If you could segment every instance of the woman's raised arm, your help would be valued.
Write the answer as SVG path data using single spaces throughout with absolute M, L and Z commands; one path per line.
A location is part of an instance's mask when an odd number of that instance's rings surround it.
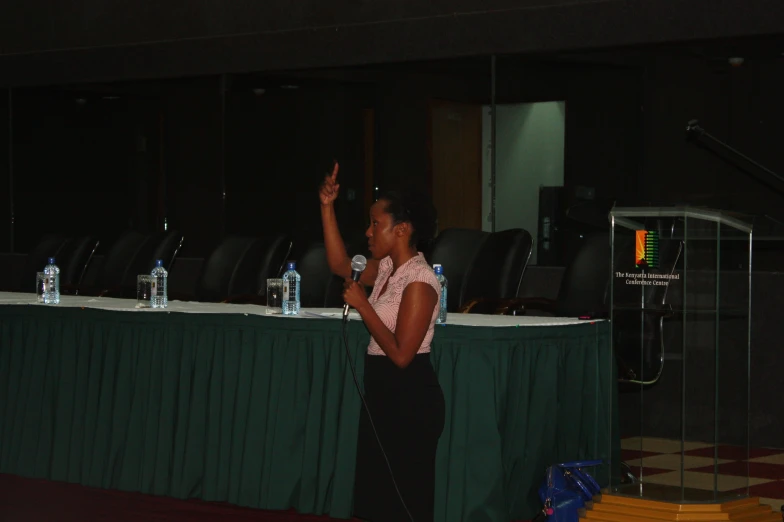
M 321 216 L 327 261 L 331 271 L 336 275 L 342 278 L 350 278 L 352 270 L 350 260 L 346 250 L 344 242 L 340 234 L 334 207 L 334 203 L 338 196 L 340 186 L 337 182 L 339 167 L 337 161 L 331 174 L 326 176 L 319 190 L 319 198 L 321 205 Z M 373 286 L 378 272 L 378 260 L 369 259 L 365 270 L 362 274 L 360 281 L 367 286 Z

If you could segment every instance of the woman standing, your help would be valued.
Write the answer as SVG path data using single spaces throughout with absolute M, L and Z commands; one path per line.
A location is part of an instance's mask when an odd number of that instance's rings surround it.
M 430 200 L 411 193 L 391 191 L 371 206 L 369 227 L 366 232 L 371 257 L 359 282 L 374 286 L 369 299 L 361 284 L 351 280 L 351 263 L 338 229 L 334 208 L 339 189 L 337 181 L 338 167 L 336 163 L 332 173 L 326 177 L 320 189 L 321 214 L 328 262 L 332 272 L 345 279 L 343 299 L 359 313 L 371 335 L 365 362 L 364 389 L 372 421 L 363 407 L 360 417 L 354 499 L 354 516 L 373 522 L 399 522 L 412 519 L 417 522 L 433 521 L 436 447 L 444 424 L 444 397 L 430 361 L 430 348 L 439 306 L 440 286 L 432 269 L 416 247 L 418 241 L 431 239 L 436 233 L 436 212 Z M 394 479 L 390 475 L 383 453 L 388 459 Z M 384 451 L 376 440 L 373 423 Z

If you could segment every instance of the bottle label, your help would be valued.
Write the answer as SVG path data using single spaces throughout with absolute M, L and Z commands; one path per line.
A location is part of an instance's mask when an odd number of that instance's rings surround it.
M 151 288 L 150 295 L 152 296 L 156 296 L 157 294 L 156 287 L 157 289 L 157 283 L 155 278 L 153 278 L 153 279 L 151 282 Z
M 283 294 L 282 301 L 285 302 L 289 301 L 289 283 L 288 281 L 284 281 L 283 286 Z

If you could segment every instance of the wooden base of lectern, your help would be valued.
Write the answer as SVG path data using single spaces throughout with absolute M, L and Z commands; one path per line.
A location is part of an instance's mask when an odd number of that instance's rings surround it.
M 600 497 L 596 497 L 591 506 L 587 508 L 582 518 L 598 522 L 645 522 L 668 521 L 712 522 L 725 521 L 770 522 L 782 522 L 781 514 L 774 512 L 770 506 L 760 504 L 759 498 L 756 497 L 722 503 L 708 504 L 680 504 L 604 494 Z

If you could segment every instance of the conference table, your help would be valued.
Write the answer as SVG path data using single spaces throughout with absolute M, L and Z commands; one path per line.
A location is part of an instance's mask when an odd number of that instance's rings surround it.
M 0 293 L 0 473 L 185 499 L 194 498 L 270 510 L 288 509 L 340 518 L 351 517 L 360 400 L 346 354 L 350 354 L 361 384 L 369 333 L 354 313 L 344 329 L 338 309 L 303 309 L 298 317 L 269 316 L 261 306 L 170 301 L 167 309 L 136 308 L 136 300 L 65 296 L 59 305 L 40 305 L 33 294 Z M 504 522 L 532 517 L 542 507 L 536 495 L 547 465 L 571 459 L 609 459 L 619 449 L 615 434 L 617 396 L 608 322 L 569 318 L 517 317 L 450 314 L 446 325 L 437 325 L 431 357 L 446 398 L 446 421 L 437 452 L 436 520 L 446 522 L 475 520 Z M 600 480 L 607 481 L 607 464 L 594 471 Z

